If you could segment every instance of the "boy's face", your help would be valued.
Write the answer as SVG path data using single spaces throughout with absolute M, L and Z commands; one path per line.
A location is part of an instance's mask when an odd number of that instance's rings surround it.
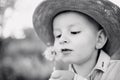
M 54 46 L 56 47 L 57 51 L 60 51 L 57 53 L 62 55 L 62 58 L 61 58 L 64 62 L 72 64 L 81 64 L 89 61 L 93 59 L 97 56 L 97 49 L 95 49 L 95 47 L 98 35 L 98 31 L 97 26 L 87 19 L 84 15 L 73 12 L 68 12 L 70 13 L 63 13 L 59 15 L 56 17 L 55 18 L 53 22 L 53 30 L 55 39 Z

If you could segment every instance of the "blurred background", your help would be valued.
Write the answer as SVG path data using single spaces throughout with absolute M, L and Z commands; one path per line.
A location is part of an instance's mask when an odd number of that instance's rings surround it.
M 0 0 L 0 80 L 48 80 L 50 75 L 51 74 L 53 65 L 52 62 L 47 61 L 42 54 L 46 47 L 44 43 L 40 40 L 34 31 L 32 21 L 32 16 L 33 12 L 37 5 L 43 1 L 44 0 Z M 119 6 L 120 6 L 120 1 L 118 0 L 111 0 L 111 1 Z M 113 58 L 119 59 L 120 57 L 120 55 L 114 55 Z

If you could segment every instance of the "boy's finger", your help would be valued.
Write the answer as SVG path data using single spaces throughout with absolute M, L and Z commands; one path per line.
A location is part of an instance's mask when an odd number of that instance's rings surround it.
M 51 79 L 51 78 L 48 80 L 60 80 L 58 79 Z
M 60 72 L 61 71 L 57 70 L 53 72 L 51 76 L 51 78 L 56 79 L 60 78 L 61 77 Z

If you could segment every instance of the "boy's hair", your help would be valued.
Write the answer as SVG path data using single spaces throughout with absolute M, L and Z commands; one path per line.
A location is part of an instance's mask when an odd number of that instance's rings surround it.
M 61 12 L 70 10 L 75 11 L 77 11 L 85 14 L 89 16 L 97 22 L 102 26 L 108 38 L 107 44 L 104 47 L 104 51 L 109 54 L 111 55 L 117 52 L 120 48 L 120 16 L 120 8 L 118 6 L 107 0 L 45 0 L 36 8 L 34 13 L 33 16 L 33 23 L 35 30 L 40 38 L 46 45 L 50 46 L 54 44 L 54 38 L 52 30 L 52 20 L 55 15 Z

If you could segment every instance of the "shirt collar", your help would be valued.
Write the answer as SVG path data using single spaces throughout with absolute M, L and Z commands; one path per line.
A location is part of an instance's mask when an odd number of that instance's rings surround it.
M 110 56 L 102 50 L 101 51 L 96 64 L 92 71 L 89 73 L 87 77 L 89 77 L 95 70 L 99 70 L 103 72 L 105 72 L 107 69 L 110 62 Z M 69 70 L 74 72 L 72 65 L 69 65 Z
M 95 70 L 99 70 L 103 72 L 105 72 L 106 71 L 110 61 L 110 56 L 102 50 L 101 50 L 100 54 L 98 58 L 98 60 L 95 66 L 91 72 L 92 73 L 89 73 L 87 77 L 89 77 Z
M 95 67 L 94 68 L 95 71 L 97 69 L 102 71 L 105 72 L 106 71 L 110 61 L 110 56 L 102 50 L 101 50 L 97 63 Z

